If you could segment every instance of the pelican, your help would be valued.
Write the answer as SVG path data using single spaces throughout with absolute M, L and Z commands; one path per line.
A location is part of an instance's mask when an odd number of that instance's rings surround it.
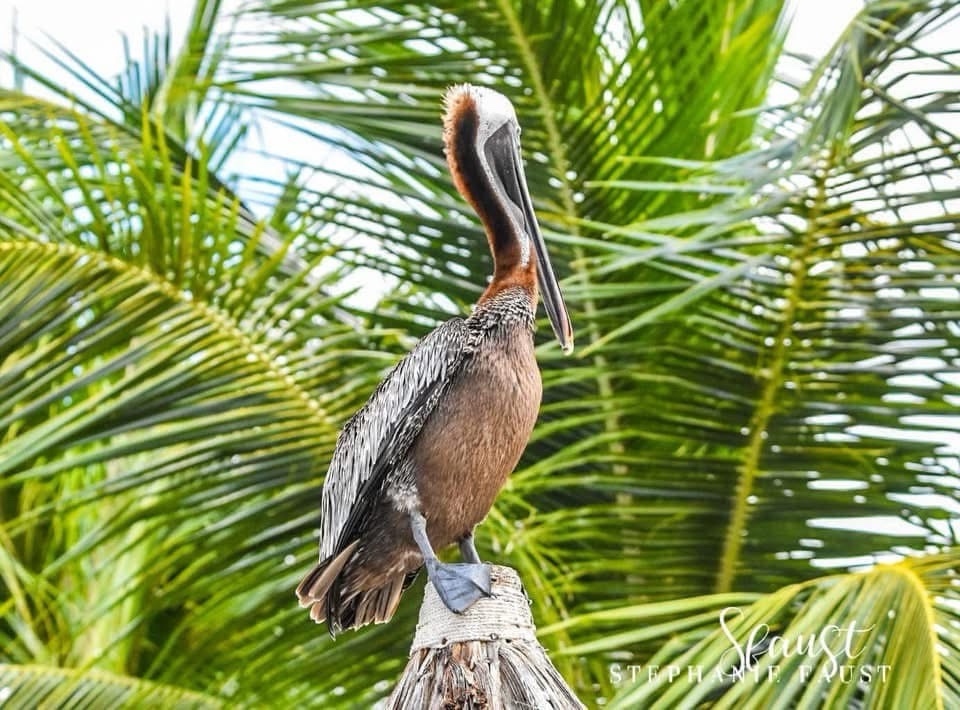
M 303 578 L 295 593 L 316 623 L 326 621 L 330 634 L 391 619 L 402 595 L 423 566 L 442 601 L 453 612 L 462 613 L 490 591 L 490 566 L 481 562 L 473 539 L 474 527 L 486 517 L 497 495 L 518 462 L 534 427 L 543 389 L 533 346 L 539 284 L 547 316 L 564 353 L 573 350 L 572 328 L 527 189 L 519 143 L 520 129 L 512 103 L 503 95 L 489 89 L 460 84 L 446 92 L 443 136 L 446 157 L 455 185 L 482 221 L 494 260 L 494 276 L 468 318 L 452 318 L 427 335 L 402 359 L 340 432 L 323 488 L 319 563 Z M 457 542 L 462 563 L 441 563 L 435 552 Z

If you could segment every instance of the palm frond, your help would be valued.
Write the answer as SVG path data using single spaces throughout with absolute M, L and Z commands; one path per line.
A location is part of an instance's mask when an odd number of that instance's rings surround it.
M 339 425 L 358 404 L 357 382 L 375 382 L 387 363 L 367 343 L 385 336 L 343 325 L 334 313 L 341 300 L 316 291 L 338 280 L 341 268 L 322 255 L 291 277 L 283 271 L 284 250 L 267 257 L 260 245 L 265 226 L 241 219 L 237 201 L 170 157 L 161 132 L 146 118 L 140 139 L 99 119 L 10 95 L 2 158 L 19 180 L 5 180 L 0 191 L 0 291 L 0 350 L 2 509 L 3 660 L 11 662 L 90 666 L 220 695 L 243 682 L 245 697 L 270 696 L 288 680 L 243 659 L 254 647 L 272 660 L 302 641 L 309 652 L 319 641 L 307 625 L 284 637 L 276 634 L 298 616 L 291 590 L 313 550 L 316 506 L 312 504 Z M 304 211 L 288 198 L 278 204 L 270 222 L 289 244 L 298 232 Z M 310 684 L 315 698 L 353 680 L 330 677 L 330 685 Z M 293 702 L 308 692 L 298 673 L 289 696 Z M 379 636 L 398 642 L 399 627 Z M 403 663 L 396 653 L 386 666 Z
M 610 629 L 630 628 L 567 651 L 576 654 L 602 654 L 611 659 L 610 676 L 619 692 L 608 707 L 692 708 L 708 702 L 712 707 L 763 708 L 773 705 L 823 707 L 952 707 L 958 700 L 954 629 L 958 623 L 957 554 L 951 553 L 878 566 L 865 572 L 824 576 L 790 585 L 756 598 L 720 595 L 592 613 L 573 620 L 572 624 Z M 632 662 L 622 651 L 631 645 L 652 640 L 661 646 L 655 655 Z
M 117 676 L 97 671 L 80 671 L 50 668 L 45 666 L 20 666 L 0 664 L 0 682 L 3 702 L 22 707 L 75 707 L 83 705 L 98 707 L 133 707 L 144 704 L 189 709 L 223 708 L 223 703 L 216 698 L 134 678 Z

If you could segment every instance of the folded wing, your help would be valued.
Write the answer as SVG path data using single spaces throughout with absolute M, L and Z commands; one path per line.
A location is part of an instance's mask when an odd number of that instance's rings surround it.
M 463 319 L 456 318 L 446 322 L 426 336 L 389 374 L 362 408 L 349 420 L 340 433 L 323 488 L 320 555 L 322 561 L 336 554 L 349 545 L 364 511 L 383 488 L 389 474 L 404 457 L 449 384 L 471 354 L 471 332 Z

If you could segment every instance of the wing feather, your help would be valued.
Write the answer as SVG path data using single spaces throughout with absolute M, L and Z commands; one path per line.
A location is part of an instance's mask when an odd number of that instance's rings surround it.
M 381 485 L 386 475 L 400 460 L 411 445 L 448 384 L 472 352 L 471 332 L 463 319 L 457 318 L 446 322 L 422 339 L 414 349 L 396 365 L 363 406 L 346 424 L 340 432 L 323 488 L 321 518 L 320 560 L 327 559 L 349 543 L 343 534 L 351 529 L 358 515 L 371 502 L 366 499 Z

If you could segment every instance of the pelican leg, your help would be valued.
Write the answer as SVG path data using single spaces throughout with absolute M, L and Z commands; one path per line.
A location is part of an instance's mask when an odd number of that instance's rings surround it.
M 475 546 L 474 536 L 472 531 L 459 541 L 458 545 L 461 556 L 465 562 L 473 564 L 481 564 L 481 560 Z
M 430 580 L 444 604 L 454 613 L 461 614 L 481 598 L 491 595 L 490 565 L 477 562 L 457 563 L 444 563 L 439 561 L 431 546 L 427 535 L 425 518 L 420 512 L 415 511 L 410 514 L 411 527 L 414 539 L 423 557 Z

